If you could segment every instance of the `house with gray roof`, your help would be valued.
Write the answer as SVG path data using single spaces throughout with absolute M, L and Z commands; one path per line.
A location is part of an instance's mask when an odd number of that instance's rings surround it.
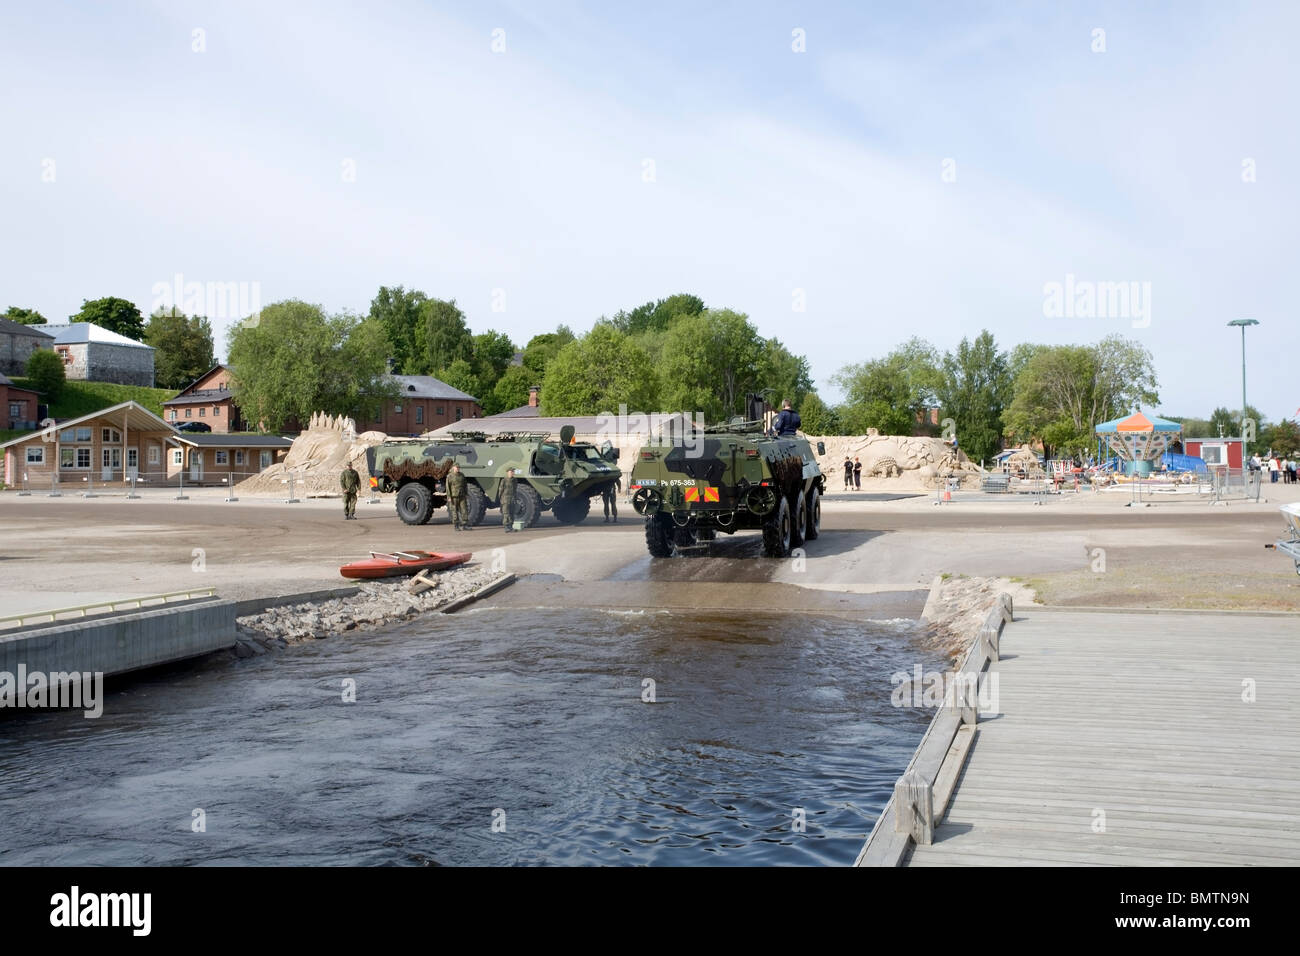
M 91 323 L 68 323 L 64 324 L 51 324 L 41 327 L 54 336 L 53 348 L 64 359 L 66 379 L 154 387 L 154 348 Z
M 398 398 L 387 401 L 371 421 L 357 420 L 358 431 L 381 431 L 391 436 L 418 436 L 430 430 L 469 419 L 479 419 L 484 414 L 477 398 L 431 376 L 421 375 L 389 375 L 398 388 Z

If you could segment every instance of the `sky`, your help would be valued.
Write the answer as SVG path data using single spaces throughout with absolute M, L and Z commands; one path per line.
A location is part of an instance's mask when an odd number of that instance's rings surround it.
M 240 306 L 206 294 L 231 288 L 256 305 L 293 297 L 363 315 L 380 285 L 401 285 L 459 303 L 473 331 L 506 331 L 518 344 L 563 322 L 582 332 L 601 316 L 681 291 L 747 314 L 760 331 L 806 356 L 822 397 L 840 397 L 830 378 L 845 365 L 879 357 L 915 334 L 946 350 L 987 328 L 1005 349 L 1022 342 L 1085 344 L 1122 333 L 1152 351 L 1161 388 L 1156 413 L 1207 417 L 1215 406 L 1241 407 L 1241 336 L 1228 320 L 1258 319 L 1247 333 L 1248 399 L 1270 421 L 1300 413 L 1300 325 L 1292 296 L 1300 172 L 1300 62 L 1289 50 L 1300 30 L 1300 3 L 737 3 L 415 2 L 54 2 L 0 6 L 0 300 L 64 322 L 86 299 L 120 295 L 146 310 L 200 293 L 217 330 L 219 354 Z

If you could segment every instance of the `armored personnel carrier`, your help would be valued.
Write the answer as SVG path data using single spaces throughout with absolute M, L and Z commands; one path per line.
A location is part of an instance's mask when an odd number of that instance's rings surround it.
M 535 525 L 543 512 L 549 509 L 562 524 L 577 524 L 588 516 L 591 498 L 619 480 L 621 473 L 615 463 L 617 450 L 606 449 L 604 453 L 591 444 L 573 442 L 573 426 L 565 425 L 557 442 L 547 433 L 500 433 L 490 437 L 480 432 L 455 432 L 445 439 L 412 439 L 387 441 L 366 451 L 371 488 L 396 493 L 396 514 L 408 525 L 427 524 L 434 511 L 447 503 L 444 480 L 455 462 L 467 479 L 467 503 L 471 525 L 481 523 L 488 508 L 500 508 L 500 489 L 508 468 L 516 469 L 515 518 L 526 526 Z
M 766 556 L 781 557 L 819 536 L 824 479 L 809 441 L 801 437 L 773 437 L 765 432 L 751 396 L 750 418 L 674 436 L 667 442 L 652 442 L 641 448 L 628 480 L 634 509 L 645 518 L 645 534 L 649 554 L 660 559 L 714 538 L 719 531 L 728 534 L 743 530 L 760 530 Z M 825 454 L 821 442 L 816 453 Z

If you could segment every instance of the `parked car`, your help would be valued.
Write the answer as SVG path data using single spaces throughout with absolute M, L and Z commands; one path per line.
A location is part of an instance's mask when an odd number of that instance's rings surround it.
M 200 422 L 185 422 L 176 426 L 176 430 L 184 432 L 200 432 L 204 433 L 211 432 L 211 428 L 208 424 Z

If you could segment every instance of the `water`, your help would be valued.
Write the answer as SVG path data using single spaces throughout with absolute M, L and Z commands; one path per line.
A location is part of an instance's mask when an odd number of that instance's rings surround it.
M 264 657 L 185 666 L 124 682 L 109 695 L 100 720 L 60 712 L 24 713 L 0 721 L 0 865 L 338 864 L 367 865 L 670 864 L 850 864 L 922 734 L 930 714 L 890 706 L 890 673 L 936 662 L 918 653 L 918 626 L 914 622 L 700 613 L 482 610 L 293 647 Z M 356 683 L 356 703 L 342 702 L 344 678 Z M 806 813 L 806 832 L 792 829 L 795 807 Z M 646 679 L 653 679 L 656 703 L 642 702 Z M 202 810 L 207 832 L 193 832 L 194 810 Z M 504 832 L 493 832 L 494 811 L 504 811 Z

